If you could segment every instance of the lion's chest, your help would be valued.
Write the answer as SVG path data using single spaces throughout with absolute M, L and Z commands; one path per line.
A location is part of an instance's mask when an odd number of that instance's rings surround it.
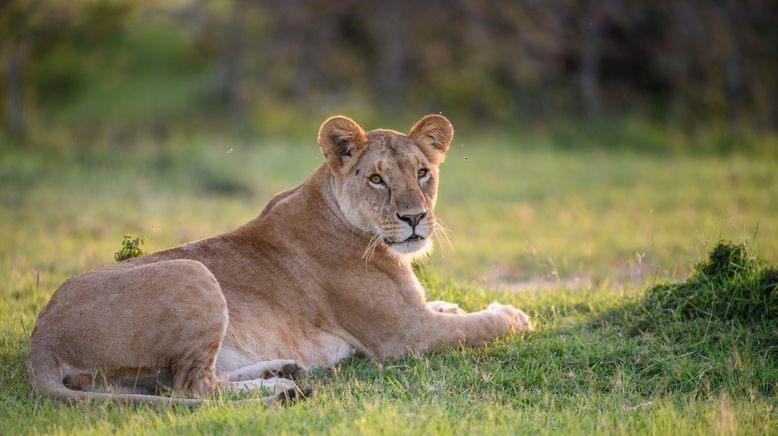
M 343 339 L 335 335 L 325 332 L 320 332 L 319 340 L 321 345 L 320 347 L 320 351 L 326 361 L 326 364 L 333 364 L 350 356 L 353 352 L 353 347 Z

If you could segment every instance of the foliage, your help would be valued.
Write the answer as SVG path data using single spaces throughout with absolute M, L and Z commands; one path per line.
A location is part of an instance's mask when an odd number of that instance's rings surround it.
M 115 253 L 114 258 L 116 262 L 120 262 L 129 259 L 146 255 L 140 246 L 144 244 L 145 240 L 142 234 L 134 238 L 128 234 L 124 234 L 121 249 Z
M 627 114 L 691 134 L 718 125 L 731 138 L 721 148 L 739 148 L 741 135 L 776 133 L 776 113 L 773 106 L 778 84 L 773 78 L 778 62 L 775 3 L 765 0 L 745 2 L 694 0 L 690 2 L 613 1 L 547 2 L 429 1 L 412 5 L 406 1 L 360 1 L 254 2 L 238 0 L 211 2 L 188 0 L 161 3 L 83 0 L 67 2 L 13 0 L 0 7 L 0 61 L 6 63 L 8 99 L 6 119 L 20 111 L 22 102 L 27 103 L 27 122 L 47 124 L 53 119 L 73 129 L 72 113 L 80 125 L 107 124 L 120 131 L 188 122 L 201 127 L 233 122 L 271 133 L 297 131 L 299 118 L 320 119 L 334 112 L 358 112 L 363 120 L 385 116 L 408 117 L 435 110 L 479 126 L 489 122 L 512 125 L 569 118 L 590 121 Z
M 69 81 L 74 80 L 72 72 L 81 73 L 77 64 L 69 63 L 57 64 L 51 78 L 57 83 L 46 90 L 46 81 L 39 80 L 44 74 L 37 74 L 33 67 L 42 60 L 46 63 L 46 56 L 59 47 L 72 47 L 83 46 L 85 41 L 103 41 L 120 31 L 133 10 L 133 2 L 125 0 L 113 0 L 109 2 L 93 0 L 51 1 L 19 0 L 8 0 L 0 3 L 0 59 L 5 71 L 3 85 L 0 89 L 0 95 L 5 101 L 5 125 L 10 132 L 17 135 L 23 134 L 27 123 L 28 111 L 25 107 L 33 93 L 56 90 L 52 93 L 56 99 L 62 91 L 66 94 L 70 87 Z

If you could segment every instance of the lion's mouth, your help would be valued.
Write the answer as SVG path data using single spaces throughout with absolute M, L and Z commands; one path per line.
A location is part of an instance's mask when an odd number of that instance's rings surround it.
M 383 240 L 386 244 L 391 245 L 413 242 L 425 240 L 425 238 L 415 233 L 403 240 L 399 241 L 395 241 L 388 238 L 384 238 Z
M 428 251 L 431 247 L 431 242 L 425 237 L 414 233 L 408 237 L 400 241 L 397 241 L 386 238 L 383 240 L 391 250 L 391 251 L 405 255 L 417 256 Z
M 415 234 L 413 234 L 404 240 L 403 242 L 407 242 L 423 240 L 424 239 L 422 236 Z

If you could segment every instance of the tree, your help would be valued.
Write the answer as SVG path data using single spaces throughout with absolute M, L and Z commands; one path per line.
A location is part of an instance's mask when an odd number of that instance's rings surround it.
M 5 99 L 5 121 L 10 132 L 17 136 L 23 135 L 26 123 L 26 80 L 28 76 L 26 65 L 31 57 L 39 56 L 55 45 L 76 37 L 82 32 L 94 36 L 95 32 L 112 32 L 117 30 L 134 5 L 130 0 L 113 0 L 107 3 L 96 0 L 6 0 L 0 4 L 0 61 L 4 67 Z

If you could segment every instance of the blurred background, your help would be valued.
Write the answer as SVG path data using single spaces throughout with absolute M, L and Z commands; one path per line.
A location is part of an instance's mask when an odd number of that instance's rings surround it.
M 451 233 L 430 262 L 439 271 L 489 287 L 630 286 L 666 276 L 687 274 L 689 263 L 719 237 L 750 241 L 767 258 L 778 259 L 778 164 L 778 3 L 769 0 L 603 1 L 396 1 L 6 0 L 0 3 L 0 62 L 2 66 L 0 153 L 0 225 L 4 267 L 21 278 L 31 271 L 52 271 L 55 277 L 110 261 L 124 233 L 145 234 L 149 251 L 223 232 L 255 216 L 275 192 L 301 182 L 322 161 L 315 142 L 319 122 L 335 113 L 349 114 L 367 129 L 383 127 L 406 131 L 419 116 L 440 111 L 452 121 L 458 132 L 443 173 L 439 214 Z
M 692 139 L 700 129 L 721 131 L 719 141 L 704 147 L 729 149 L 737 145 L 732 135 L 750 131 L 772 133 L 778 124 L 778 5 L 771 1 L 694 0 L 690 1 L 537 1 L 495 2 L 480 0 L 436 1 L 255 1 L 7 0 L 0 7 L 6 129 L 16 134 L 53 124 L 67 130 L 99 130 L 117 137 L 135 136 L 139 130 L 162 131 L 193 123 L 201 128 L 219 128 L 234 123 L 263 132 L 295 132 L 301 120 L 317 121 L 333 112 L 350 112 L 365 119 L 408 118 L 439 110 L 457 119 L 511 128 L 570 121 L 629 117 L 659 129 L 680 129 Z M 649 147 L 639 143 L 624 146 Z

